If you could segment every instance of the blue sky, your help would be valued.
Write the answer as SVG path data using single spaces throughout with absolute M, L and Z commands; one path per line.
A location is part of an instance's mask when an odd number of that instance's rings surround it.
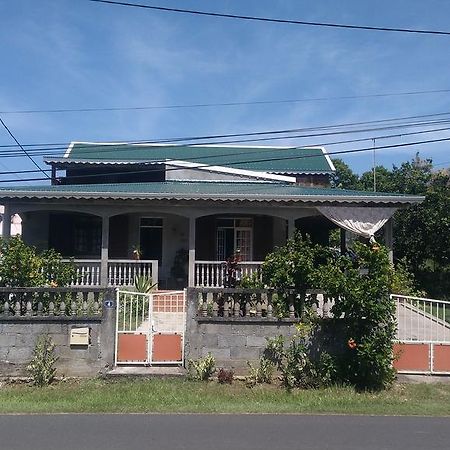
M 450 88 L 450 36 L 430 36 L 329 29 L 216 19 L 96 4 L 82 0 L 2 0 L 0 4 L 1 28 L 0 110 L 137 106 L 256 101 L 360 95 Z M 268 105 L 139 111 L 50 114 L 0 114 L 21 143 L 54 143 L 74 140 L 91 141 L 139 140 L 171 137 L 246 132 L 307 127 L 450 111 L 450 92 L 429 95 L 338 100 Z M 242 14 L 318 21 L 449 30 L 450 4 L 447 0 L 346 1 L 268 0 L 187 0 L 183 1 L 141 0 L 150 4 Z M 377 152 L 377 162 L 389 167 L 411 158 L 417 152 L 443 167 L 450 161 L 449 142 Z M 0 158 L 0 171 L 33 169 L 32 163 L 25 158 Z M 358 172 L 370 169 L 373 159 L 369 152 L 343 158 Z M 450 136 L 450 131 L 426 135 L 378 140 L 379 145 Z M 326 142 L 324 138 L 306 140 L 288 140 L 276 142 L 281 145 L 308 145 Z M 369 146 L 371 142 L 329 147 L 329 151 Z M 0 145 L 12 144 L 11 138 L 1 128 Z

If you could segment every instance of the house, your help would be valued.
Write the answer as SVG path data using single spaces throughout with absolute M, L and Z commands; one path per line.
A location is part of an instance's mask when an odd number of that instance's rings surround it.
M 150 276 L 164 288 L 192 286 L 223 286 L 223 261 L 239 249 L 243 274 L 250 274 L 257 270 L 267 254 L 280 245 L 298 229 L 311 235 L 313 241 L 327 243 L 330 229 L 338 227 L 369 238 L 384 225 L 386 245 L 392 246 L 392 228 L 390 218 L 397 209 L 422 201 L 423 197 L 334 189 L 330 187 L 330 176 L 335 169 L 324 148 L 205 146 L 92 143 L 75 142 L 69 146 L 63 158 L 45 158 L 52 171 L 51 185 L 4 187 L 0 188 L 0 202 L 5 205 L 5 216 L 19 214 L 23 218 L 23 240 L 41 249 L 54 248 L 65 256 L 74 258 L 78 268 L 77 283 L 92 285 L 116 285 L 131 284 L 136 273 Z M 10 227 L 4 228 L 6 238 L 10 233 Z

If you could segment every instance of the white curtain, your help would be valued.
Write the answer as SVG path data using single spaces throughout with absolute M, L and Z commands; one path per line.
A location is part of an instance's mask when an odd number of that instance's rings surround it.
M 373 239 L 374 234 L 390 219 L 397 209 L 398 208 L 376 207 L 318 207 L 319 212 L 340 227 L 369 239 Z

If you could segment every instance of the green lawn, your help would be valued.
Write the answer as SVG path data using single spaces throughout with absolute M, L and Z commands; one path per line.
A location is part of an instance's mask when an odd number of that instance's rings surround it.
M 131 412 L 148 413 L 152 412 L 207 413 L 321 413 L 399 415 L 450 415 L 450 384 L 397 384 L 390 390 L 379 393 L 357 393 L 351 388 L 338 387 L 320 390 L 297 390 L 289 393 L 278 387 L 267 385 L 250 389 L 240 382 L 224 386 L 214 382 L 207 383 L 186 381 L 182 379 L 153 379 L 88 380 L 60 382 L 45 388 L 37 388 L 26 385 L 13 385 L 3 384 L 0 388 L 0 413 L 58 413 L 63 412 L 92 413 L 96 412 L 125 413 Z

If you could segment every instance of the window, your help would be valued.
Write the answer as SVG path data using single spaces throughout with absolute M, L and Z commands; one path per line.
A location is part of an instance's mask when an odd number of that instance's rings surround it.
M 216 246 L 217 259 L 221 261 L 225 260 L 233 255 L 238 250 L 243 261 L 252 261 L 253 220 L 250 218 L 218 218 L 217 221 Z
M 160 265 L 162 260 L 162 244 L 163 222 L 162 218 L 141 218 L 140 223 L 140 244 L 141 258 L 145 260 L 158 260 Z

